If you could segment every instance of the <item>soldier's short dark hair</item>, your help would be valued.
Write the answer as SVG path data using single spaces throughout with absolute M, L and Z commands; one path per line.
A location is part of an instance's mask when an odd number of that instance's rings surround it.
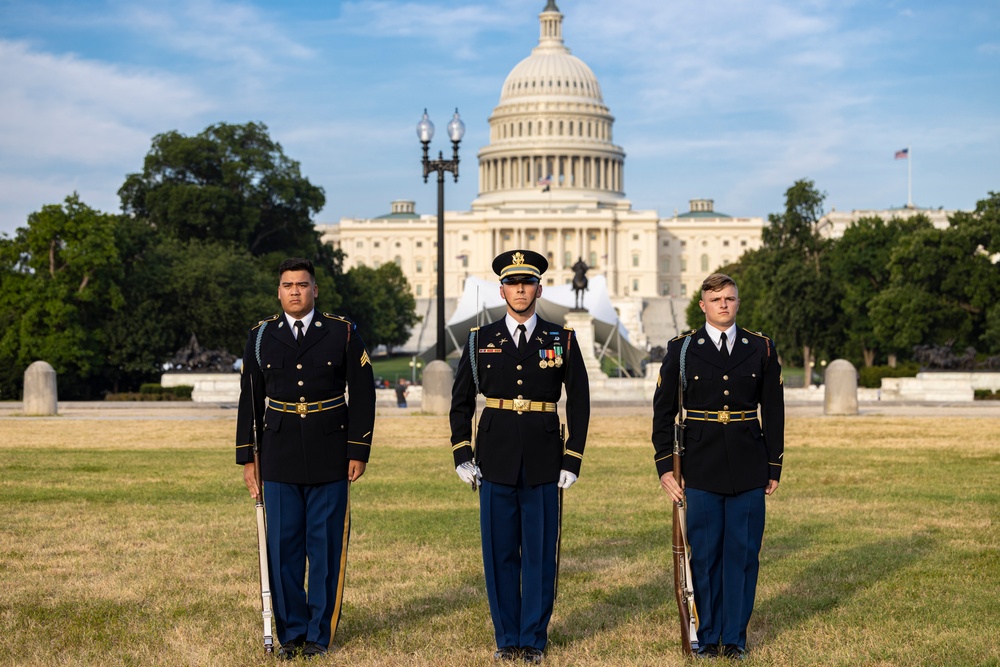
M 718 291 L 727 286 L 731 285 L 738 290 L 738 288 L 734 280 L 727 275 L 719 273 L 713 273 L 704 280 L 701 287 L 701 292 L 713 292 Z
M 288 258 L 281 263 L 278 268 L 279 279 L 285 272 L 292 271 L 306 271 L 310 274 L 311 278 L 315 279 L 315 271 L 313 263 L 309 260 L 304 258 Z

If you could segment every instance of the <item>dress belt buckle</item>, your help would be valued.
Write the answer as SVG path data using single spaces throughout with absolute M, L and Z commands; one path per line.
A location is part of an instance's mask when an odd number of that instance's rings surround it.
M 307 415 L 308 411 L 307 403 L 301 402 L 295 404 L 295 413 L 299 415 Z
M 726 410 L 727 411 L 719 411 L 717 417 L 718 422 L 723 423 L 721 424 L 726 424 L 730 423 L 731 419 L 731 415 L 730 411 Z
M 519 412 L 530 411 L 531 405 L 531 399 L 513 399 L 513 409 Z

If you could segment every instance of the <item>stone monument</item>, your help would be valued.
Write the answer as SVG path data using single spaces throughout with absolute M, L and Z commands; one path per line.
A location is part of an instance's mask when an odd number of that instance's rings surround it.
M 833 360 L 826 370 L 824 378 L 824 415 L 858 415 L 858 390 L 857 372 L 854 366 L 848 361 L 843 359 Z
M 595 354 L 595 334 L 592 315 L 585 310 L 571 310 L 565 314 L 565 325 L 574 330 L 587 373 L 590 385 L 592 390 L 602 387 L 602 382 L 606 377 L 601 369 L 601 365 Z
M 422 412 L 438 415 L 448 415 L 451 407 L 452 388 L 454 381 L 454 375 L 450 365 L 446 361 L 436 360 L 427 364 L 422 375 Z
M 25 415 L 38 416 L 56 415 L 58 411 L 57 398 L 57 384 L 56 373 L 53 367 L 45 361 L 36 361 L 29 365 L 24 374 L 23 407 Z

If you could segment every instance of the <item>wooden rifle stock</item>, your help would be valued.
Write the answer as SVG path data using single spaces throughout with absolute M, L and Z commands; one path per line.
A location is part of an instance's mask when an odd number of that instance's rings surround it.
M 263 641 L 265 652 L 269 654 L 273 652 L 273 642 L 272 625 L 273 613 L 269 580 L 269 572 L 266 533 L 266 520 L 261 475 L 259 445 L 255 406 L 256 402 L 252 375 L 250 379 L 251 397 L 252 437 L 255 477 L 258 493 L 255 501 L 259 559 L 260 584 L 262 603 Z

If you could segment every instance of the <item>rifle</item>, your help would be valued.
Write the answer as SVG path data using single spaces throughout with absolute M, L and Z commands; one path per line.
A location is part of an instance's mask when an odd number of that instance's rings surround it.
M 255 480 L 258 492 L 255 502 L 258 540 L 260 583 L 262 603 L 263 635 L 264 650 L 268 654 L 273 653 L 272 619 L 273 615 L 269 582 L 268 554 L 266 536 L 266 520 L 261 475 L 259 445 L 255 410 L 256 400 L 252 376 L 250 374 L 252 430 L 252 438 L 255 472 Z
M 686 529 L 686 504 L 683 500 L 673 502 L 673 561 L 675 594 L 679 612 L 682 649 L 683 655 L 691 655 L 698 650 L 697 627 L 697 614 L 694 601 L 692 576 L 690 566 L 690 547 L 688 543 Z M 674 426 L 673 465 L 673 476 L 679 487 L 682 479 L 681 460 L 685 450 L 684 439 L 683 406 L 683 377 L 679 376 L 678 387 L 678 415 Z

